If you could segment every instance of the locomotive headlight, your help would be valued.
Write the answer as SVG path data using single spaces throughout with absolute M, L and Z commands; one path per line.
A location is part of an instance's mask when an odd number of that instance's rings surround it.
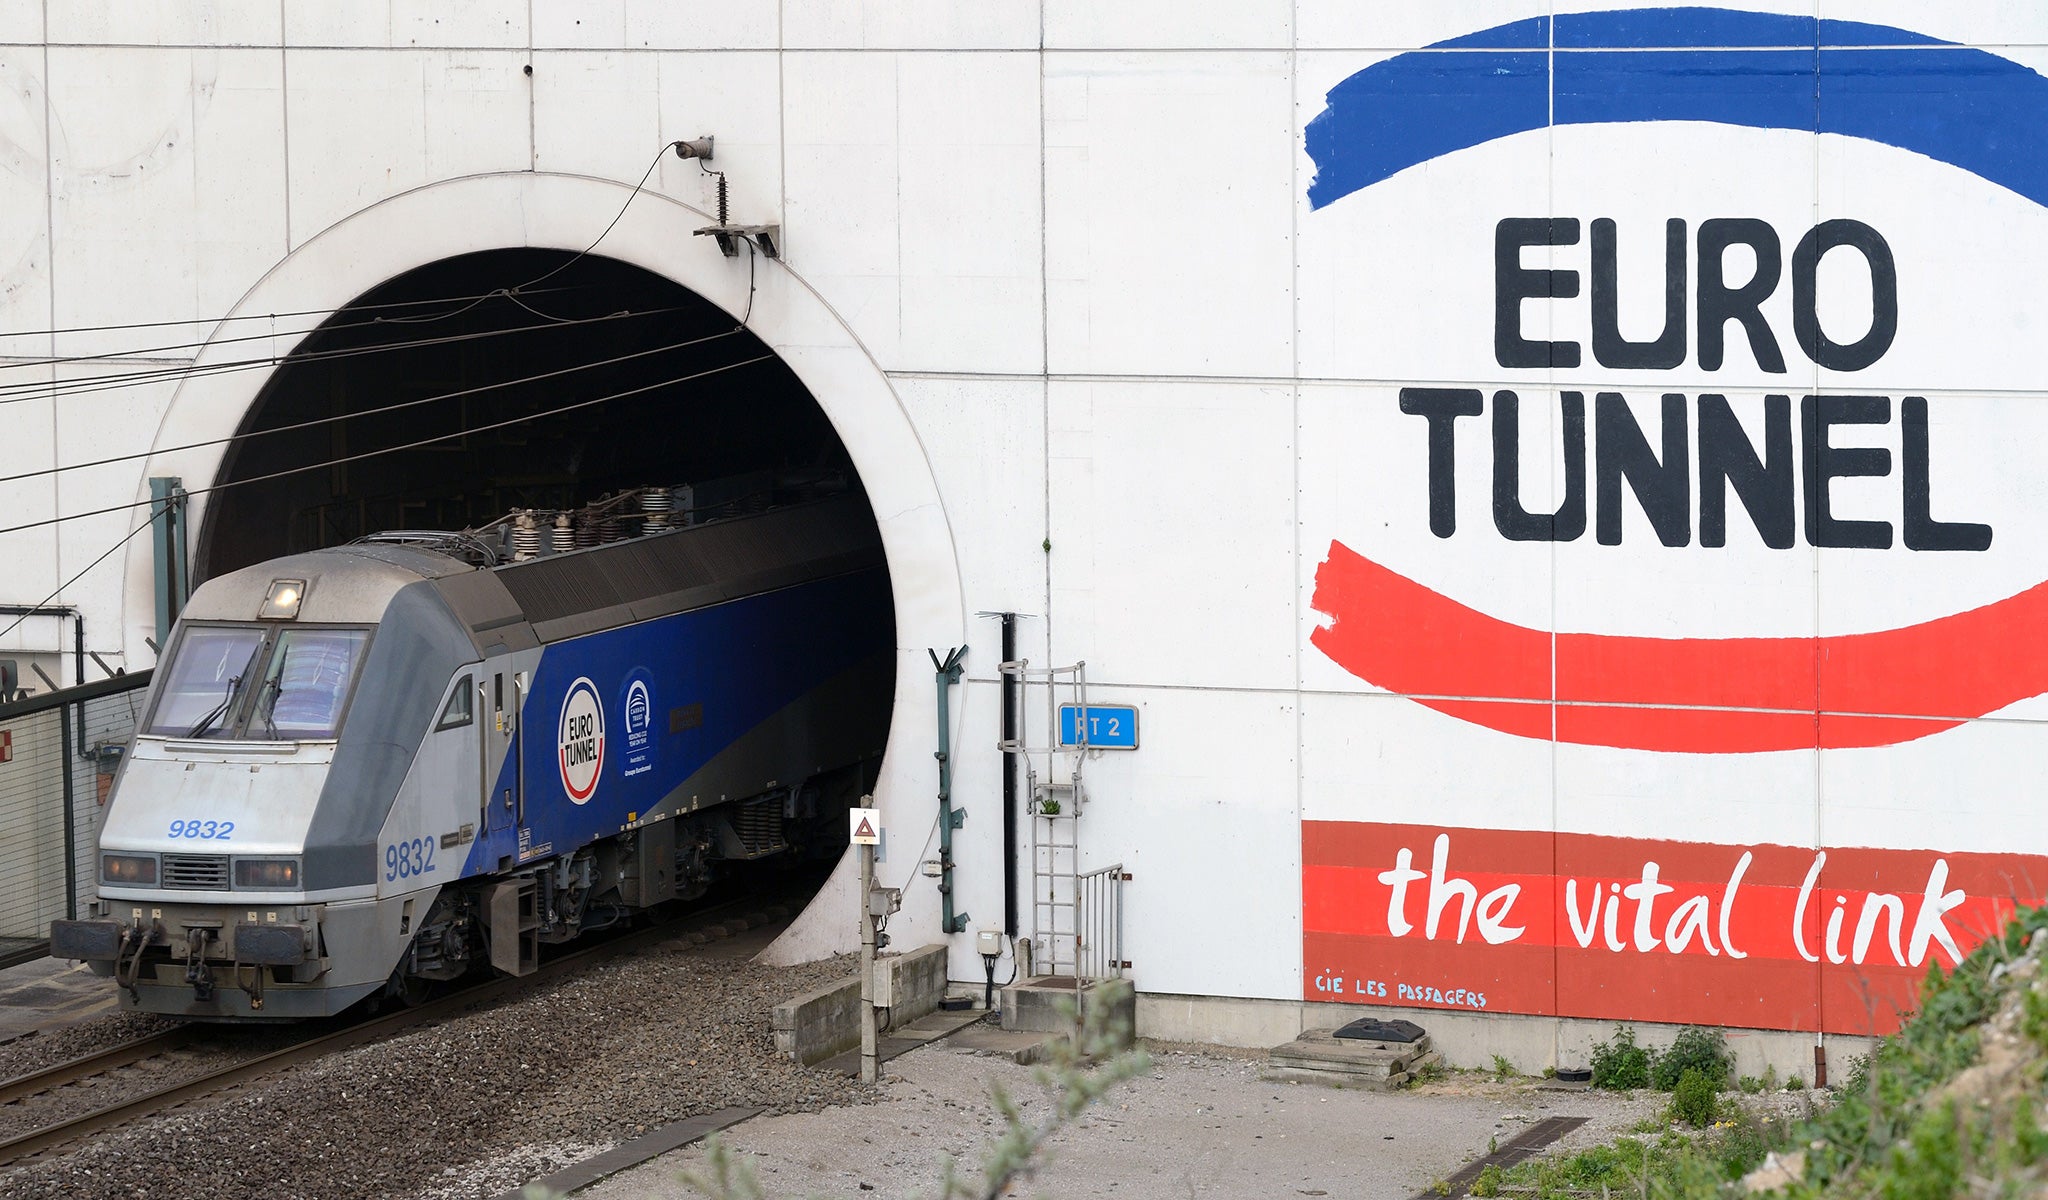
M 158 879 L 158 861 L 153 855 L 113 854 L 102 855 L 102 879 L 105 883 L 124 886 L 154 886 Z
M 297 890 L 300 885 L 300 860 L 293 858 L 237 858 L 234 863 L 234 880 L 236 888 Z
M 271 583 L 258 614 L 259 619 L 274 619 L 289 620 L 297 617 L 307 582 L 301 579 L 277 579 Z

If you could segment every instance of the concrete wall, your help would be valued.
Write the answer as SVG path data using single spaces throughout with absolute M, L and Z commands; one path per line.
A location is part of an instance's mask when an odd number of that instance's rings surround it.
M 808 1065 L 860 1045 L 860 979 L 857 975 L 776 1004 L 771 1011 L 771 1025 L 777 1051 Z M 877 1000 L 892 999 L 883 1030 L 901 1027 L 937 1009 L 947 990 L 947 947 L 935 943 L 901 955 L 884 956 L 876 961 Z
M 2048 17 L 2008 4 L 1838 3 L 1828 19 L 1900 26 L 1886 46 L 1946 38 L 1955 75 L 1898 73 L 1895 109 L 1989 88 L 2005 99 L 1941 124 L 1962 148 L 1917 144 L 1878 108 L 1855 137 L 1688 110 L 1579 122 L 1548 79 L 1662 37 L 1778 79 L 1752 48 L 1812 42 L 1824 75 L 1867 30 L 1782 24 L 1814 6 L 1758 0 L 1732 16 L 1658 15 L 1615 29 L 1526 0 L 1426 6 L 1307 1 L 969 4 L 747 0 L 717 8 L 555 0 L 427 4 L 80 1 L 0 10 L 0 360 L 17 383 L 227 360 L 252 328 L 283 353 L 311 323 L 263 314 L 332 309 L 404 269 L 475 248 L 589 245 L 667 140 L 715 133 L 738 222 L 781 224 L 784 260 L 758 266 L 751 321 L 826 407 L 874 496 L 898 591 L 899 691 L 881 800 L 889 830 L 881 881 L 906 887 L 899 937 L 937 939 L 938 894 L 924 876 L 936 778 L 928 647 L 970 646 L 955 712 L 957 906 L 985 929 L 1002 916 L 994 611 L 1017 610 L 1032 664 L 1087 662 L 1095 700 L 1140 707 L 1144 745 L 1090 760 L 1080 864 L 1131 870 L 1124 954 L 1144 991 L 1296 1006 L 1322 998 L 1451 1011 L 1462 993 L 1548 1030 L 1562 1015 L 1800 1028 L 1882 1027 L 1914 978 L 2048 883 L 2048 843 L 2028 807 L 2043 680 L 2001 602 L 2039 583 L 2043 414 L 2032 344 L 2048 230 L 2022 145 L 1981 120 L 2031 114 Z M 178 448 L 232 432 L 262 380 L 253 372 L 64 397 L 0 395 L 1 476 L 129 453 L 136 462 L 0 482 L 0 603 L 75 603 L 110 663 L 149 664 L 148 540 L 89 566 L 135 527 L 133 511 L 33 524 L 141 499 L 151 473 L 211 479 L 219 450 Z M 1810 529 L 1800 490 L 1790 546 L 1768 545 L 1738 496 L 1721 546 L 1704 536 L 1698 399 L 1723 394 L 1746 439 L 1768 441 L 1772 395 L 1885 395 L 1887 420 L 1835 424 L 1833 446 L 1872 451 L 1826 481 L 1836 518 L 1886 523 L 1889 547 Z M 1897 335 L 1864 367 L 1802 353 L 1790 261 L 1804 232 L 1837 217 L 1878 231 L 1897 265 Z M 690 236 L 711 203 L 708 176 L 666 158 L 601 248 L 742 311 L 749 266 Z M 1714 219 L 1765 221 L 1785 272 L 1758 312 L 1792 365 L 1772 372 L 1735 322 L 1720 366 L 1698 354 L 1696 235 Z M 1685 353 L 1676 367 L 1604 366 L 1593 356 L 1594 228 L 1616 221 L 1618 337 L 1646 343 L 1663 327 L 1665 222 L 1686 221 Z M 1573 484 L 1564 392 L 1627 397 L 1588 452 L 1584 533 L 1502 533 L 1494 429 L 1526 466 L 1504 490 L 1532 514 L 1565 506 Z M 1627 425 L 1659 459 L 1663 394 L 1686 396 L 1686 535 L 1613 466 Z M 1855 249 L 1833 247 L 1816 270 L 1816 321 L 1843 345 L 1863 336 L 1876 282 Z M 1584 347 L 1582 367 L 1502 360 L 1496 304 L 1522 271 L 1575 271 L 1577 295 L 1507 300 L 1524 339 Z M 1869 674 L 1727 670 L 1735 642 L 1782 666 L 1922 627 Z M 848 870 L 777 951 L 802 957 L 852 945 Z M 1467 131 L 1373 177 L 1352 119 L 1408 131 Z M 1469 388 L 1491 408 L 1448 422 L 1446 457 L 1404 388 Z M 1400 83 L 1481 60 L 1504 55 L 1485 78 L 1535 86 L 1508 99 Z M 1501 220 L 1576 218 L 1578 240 L 1496 255 Z M 1807 725 L 1810 739 L 1641 735 L 1642 712 L 1684 729 Z M 1908 521 L 1992 529 L 1984 549 L 1911 547 Z M 55 650 L 52 621 L 0 634 L 0 652 Z M 1534 127 L 1470 127 L 1474 114 L 1517 113 L 1531 94 L 1545 117 Z M 1580 689 L 1577 662 L 1626 665 L 1618 690 Z M 1659 669 L 1667 643 L 1694 643 L 1696 672 Z M 1501 390 L 1521 396 L 1520 427 L 1497 425 Z M 1927 421 L 1909 435 L 1906 396 L 1925 397 Z

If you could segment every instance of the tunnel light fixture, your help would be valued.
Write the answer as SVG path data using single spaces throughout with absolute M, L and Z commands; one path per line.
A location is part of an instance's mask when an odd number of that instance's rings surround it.
M 306 581 L 302 579 L 278 579 L 271 582 L 259 612 L 259 619 L 292 620 L 297 618 L 306 587 Z

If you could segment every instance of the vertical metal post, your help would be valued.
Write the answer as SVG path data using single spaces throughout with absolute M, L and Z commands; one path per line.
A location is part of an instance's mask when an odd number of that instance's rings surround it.
M 179 477 L 153 477 L 149 480 L 152 500 L 151 519 L 153 530 L 157 645 L 166 648 L 173 624 L 189 594 L 189 581 L 185 519 L 187 497 Z
M 59 719 L 62 768 L 61 775 L 61 792 L 64 809 L 64 840 L 67 919 L 77 919 L 77 877 L 74 784 L 74 752 L 76 748 L 68 715 L 62 711 L 57 714 Z M 83 702 L 77 702 L 76 707 L 82 711 Z
M 954 810 L 951 805 L 950 726 L 949 704 L 951 687 L 961 678 L 967 646 L 952 648 L 942 661 L 933 649 L 928 654 L 934 666 L 937 694 L 937 720 L 938 748 L 935 755 L 939 765 L 940 852 L 941 872 L 939 887 L 942 899 L 942 933 L 951 934 L 965 931 L 969 920 L 967 914 L 954 912 L 954 861 L 952 851 L 952 831 L 964 825 L 966 812 Z
M 859 905 L 860 909 L 860 1080 L 866 1083 L 876 1083 L 879 1077 L 878 1026 L 874 997 L 874 974 L 876 955 L 876 930 L 872 899 L 874 879 L 875 849 L 874 845 L 862 844 L 858 846 L 860 869 Z
M 1001 734 L 1005 747 L 1003 754 L 1002 804 L 1004 864 L 1004 931 L 1006 937 L 1014 939 L 1018 931 L 1017 875 L 1017 747 L 1019 743 L 1017 691 L 1022 681 L 1003 670 L 1001 677 Z M 1005 667 L 1015 661 L 1016 613 L 1001 613 L 1001 659 Z

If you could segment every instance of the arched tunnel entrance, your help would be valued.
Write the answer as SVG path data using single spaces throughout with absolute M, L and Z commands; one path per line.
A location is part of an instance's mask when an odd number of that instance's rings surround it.
M 704 524 L 827 497 L 856 498 L 867 542 L 879 540 L 852 458 L 819 405 L 795 374 L 731 314 L 669 279 L 615 259 L 534 248 L 469 253 L 406 271 L 335 312 L 280 365 L 251 404 L 221 465 L 193 558 L 195 583 L 283 555 L 335 546 L 384 531 L 480 529 L 516 510 L 538 510 L 544 538 L 552 513 L 575 511 L 616 493 L 653 487 L 671 492 L 674 525 Z M 766 854 L 760 868 L 789 867 L 818 880 L 844 843 L 844 819 L 808 822 L 806 839 L 788 839 L 796 854 Z M 884 725 L 893 705 L 893 668 L 866 677 L 861 694 L 837 694 L 846 722 Z M 823 802 L 844 804 L 849 786 L 841 771 Z M 893 646 L 884 642 L 862 651 L 893 664 Z M 880 754 L 855 791 L 873 790 Z M 735 867 L 720 873 L 760 879 Z
M 223 465 L 195 556 L 195 582 L 280 554 L 332 545 L 390 529 L 460 529 L 482 525 L 515 508 L 566 510 L 630 486 L 694 484 L 707 508 L 741 485 L 762 498 L 836 478 L 859 488 L 847 451 L 797 376 L 725 311 L 665 278 L 615 259 L 515 248 L 468 254 L 419 267 L 382 284 L 334 314 L 277 369 L 248 412 Z

